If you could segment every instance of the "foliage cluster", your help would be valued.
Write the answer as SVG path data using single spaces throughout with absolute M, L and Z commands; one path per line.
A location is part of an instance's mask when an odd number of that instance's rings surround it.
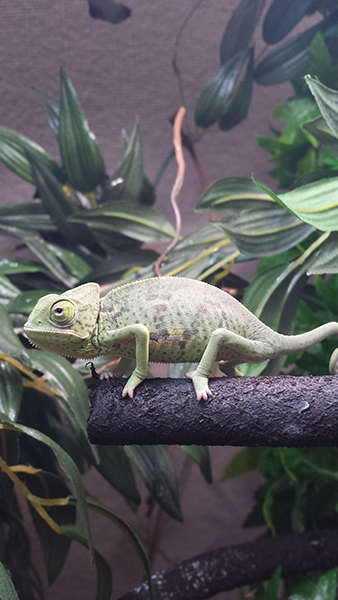
M 43 595 L 41 580 L 30 560 L 29 543 L 16 494 L 25 495 L 43 550 L 48 583 L 53 583 L 62 571 L 72 539 L 88 547 L 98 570 L 97 600 L 108 599 L 111 594 L 111 573 L 107 562 L 92 545 L 87 511 L 98 511 L 130 536 L 149 577 L 149 562 L 141 541 L 125 522 L 86 495 L 81 476 L 91 465 L 136 509 L 140 501 L 132 466 L 139 472 L 153 499 L 175 519 L 182 520 L 175 469 L 167 447 L 90 447 L 85 434 L 88 405 L 87 385 L 92 383 L 84 364 L 30 348 L 22 334 L 22 326 L 38 298 L 50 291 L 60 291 L 94 279 L 108 289 L 113 285 L 154 275 L 155 252 L 143 249 L 143 242 L 169 241 L 175 236 L 171 224 L 154 208 L 155 190 L 145 174 L 138 122 L 130 135 L 123 131 L 121 165 L 108 177 L 103 157 L 85 118 L 70 79 L 61 71 L 59 100 L 37 91 L 35 95 L 46 111 L 59 146 L 61 163 L 55 163 L 41 147 L 17 132 L 0 127 L 0 160 L 11 170 L 37 188 L 32 200 L 0 207 L 0 232 L 18 239 L 19 248 L 28 248 L 34 259 L 8 258 L 0 259 L 0 410 L 1 414 L 0 501 L 0 558 L 11 574 L 15 588 L 0 564 L 0 595 L 11 599 L 32 600 Z M 259 137 L 257 142 L 271 153 L 275 166 L 273 174 L 286 192 L 277 194 L 250 179 L 227 178 L 212 184 L 202 196 L 195 210 L 223 214 L 222 218 L 180 240 L 167 256 L 161 269 L 164 275 L 193 277 L 237 289 L 245 283 L 230 272 L 234 262 L 260 259 L 256 276 L 244 293 L 243 302 L 263 321 L 281 333 L 299 332 L 330 320 L 337 320 L 338 254 L 337 236 L 338 132 L 337 93 L 308 75 L 305 83 L 298 78 L 307 71 L 334 88 L 337 82 L 336 22 L 338 18 L 333 2 L 301 1 L 284 3 L 284 19 L 279 19 L 279 2 L 273 1 L 263 24 L 264 40 L 271 45 L 281 41 L 303 16 L 320 8 L 325 14 L 319 25 L 282 43 L 255 66 L 251 40 L 265 2 L 241 0 L 221 42 L 221 69 L 206 87 L 196 107 L 196 123 L 205 128 L 216 122 L 226 131 L 247 115 L 253 80 L 264 86 L 291 79 L 297 96 L 275 110 L 275 116 L 288 122 L 282 131 L 273 128 L 271 137 Z M 234 477 L 254 468 L 266 478 L 245 525 L 264 524 L 272 534 L 337 525 L 337 450 L 243 449 L 226 469 L 224 478 Z M 330 338 L 310 351 L 289 358 L 286 364 L 293 373 L 327 373 L 327 359 L 336 342 Z M 288 582 L 287 594 L 300 598 L 334 598 L 338 576 L 334 570 L 313 582 Z M 207 448 L 183 447 L 197 463 L 207 481 L 212 481 Z M 243 365 L 242 372 L 277 374 L 284 364 L 278 360 L 262 365 Z M 266 587 L 257 586 L 256 599 L 277 600 L 279 571 Z M 82 517 L 83 528 L 76 525 L 76 513 Z M 315 286 L 309 284 L 309 275 L 315 276 Z M 98 359 L 96 369 L 104 368 L 104 362 Z M 248 17 L 248 5 L 252 6 L 255 14 Z M 234 35 L 240 26 L 243 36 Z M 307 84 L 316 100 L 307 91 Z

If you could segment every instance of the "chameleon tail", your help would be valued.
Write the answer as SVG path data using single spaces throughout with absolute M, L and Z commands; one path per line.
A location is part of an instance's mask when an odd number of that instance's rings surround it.
M 302 334 L 287 336 L 283 336 L 284 340 L 284 350 L 286 354 L 292 354 L 290 353 L 306 350 L 326 338 L 332 335 L 338 335 L 338 322 L 331 322 L 320 326 L 313 330 Z M 338 348 L 336 348 L 332 354 L 329 363 L 329 371 L 332 376 L 338 374 L 338 369 L 337 365 L 338 357 Z

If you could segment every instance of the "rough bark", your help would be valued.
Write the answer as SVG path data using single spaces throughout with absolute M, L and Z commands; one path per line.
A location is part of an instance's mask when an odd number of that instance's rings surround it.
M 135 444 L 186 444 L 209 445 L 309 447 L 320 446 L 338 446 L 338 376 L 304 377 L 280 376 L 276 377 L 261 377 L 215 378 L 210 381 L 212 396 L 208 402 L 198 402 L 191 381 L 182 379 L 148 379 L 136 388 L 134 399 L 122 398 L 122 391 L 125 380 L 110 378 L 102 381 L 90 391 L 91 407 L 87 430 L 91 443 L 124 445 Z
M 155 600 L 201 600 L 209 598 L 220 592 L 266 580 L 270 578 L 278 566 L 282 565 L 282 576 L 287 576 L 304 573 L 313 570 L 328 570 L 338 565 L 338 538 L 337 531 L 324 530 L 316 533 L 292 534 L 270 539 L 260 539 L 250 542 L 218 549 L 184 561 L 179 564 L 164 571 L 158 572 L 152 576 Z M 147 582 L 123 596 L 120 600 L 149 600 L 149 587 Z

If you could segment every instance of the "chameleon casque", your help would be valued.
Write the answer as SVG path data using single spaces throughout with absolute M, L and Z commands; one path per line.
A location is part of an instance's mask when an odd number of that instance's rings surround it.
M 258 363 L 284 355 L 305 350 L 332 334 L 338 334 L 338 322 L 330 322 L 308 332 L 298 335 L 281 335 L 265 325 L 237 300 L 225 292 L 209 284 L 191 279 L 175 277 L 162 277 L 142 280 L 117 287 L 100 299 L 100 286 L 95 283 L 88 283 L 61 294 L 49 294 L 40 299 L 31 313 L 24 329 L 29 340 L 37 347 L 70 357 L 88 359 L 107 354 L 122 357 L 113 374 L 120 376 L 124 374 L 132 359 L 136 359 L 136 366 L 123 389 L 123 395 L 133 397 L 134 388 L 147 376 L 149 362 L 175 363 L 194 362 L 198 363 L 196 370 L 186 374 L 193 382 L 198 400 L 206 400 L 211 393 L 207 382 L 215 362 L 219 361 L 220 369 L 228 376 L 242 375 L 236 368 L 241 363 Z M 329 368 L 331 374 L 337 374 L 338 347 L 331 356 Z

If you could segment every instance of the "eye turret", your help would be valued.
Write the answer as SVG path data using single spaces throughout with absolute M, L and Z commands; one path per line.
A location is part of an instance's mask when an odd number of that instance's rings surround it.
M 76 316 L 76 309 L 74 303 L 70 300 L 66 299 L 62 299 L 57 301 L 52 305 L 50 313 L 50 318 L 53 323 L 59 326 L 67 326 L 71 324 L 75 320 Z

